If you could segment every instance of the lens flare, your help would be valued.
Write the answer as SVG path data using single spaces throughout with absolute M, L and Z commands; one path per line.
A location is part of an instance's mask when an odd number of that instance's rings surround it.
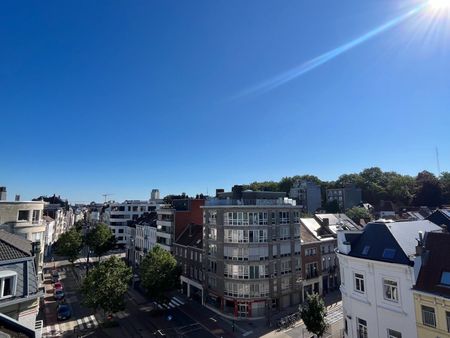
M 432 9 L 437 10 L 446 9 L 450 9 L 450 0 L 429 0 L 429 5 Z

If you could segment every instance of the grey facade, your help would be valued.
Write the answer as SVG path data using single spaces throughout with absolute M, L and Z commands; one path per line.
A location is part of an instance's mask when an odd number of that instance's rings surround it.
M 304 212 L 314 214 L 321 206 L 322 197 L 321 196 L 321 190 L 320 186 L 312 182 L 306 181 L 299 181 L 301 182 L 296 182 L 290 191 L 289 196 L 297 201 L 297 205 L 302 206 Z
M 333 189 L 327 189 L 326 194 L 327 202 L 330 202 L 334 200 L 338 202 L 342 212 L 357 205 L 362 202 L 362 190 L 354 185 L 347 185 L 343 188 Z
M 242 191 L 236 186 L 231 193 L 219 193 L 217 197 L 207 201 L 204 207 L 204 235 L 203 239 L 205 252 L 204 266 L 205 276 L 204 286 L 205 292 L 205 304 L 225 315 L 235 318 L 258 318 L 271 315 L 272 311 L 300 303 L 301 299 L 301 267 L 300 228 L 299 224 L 301 208 L 296 206 L 294 202 L 283 197 L 284 193 Z

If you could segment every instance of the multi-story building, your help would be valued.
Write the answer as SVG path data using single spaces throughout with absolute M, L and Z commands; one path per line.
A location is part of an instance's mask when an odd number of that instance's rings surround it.
M 42 218 L 45 201 L 12 201 L 0 200 L 0 228 L 9 232 L 20 236 L 33 242 L 36 247 L 36 254 L 37 270 L 40 275 L 42 273 L 45 244 L 45 237 L 46 225 Z M 6 198 L 6 194 L 2 195 Z
M 203 243 L 203 225 L 189 224 L 176 240 L 174 244 L 173 252 L 178 264 L 182 267 L 181 281 L 183 293 L 190 297 L 197 300 L 203 304 L 204 300 L 203 285 L 204 278 L 203 269 L 203 258 L 204 254 Z
M 320 252 L 321 243 L 319 239 L 300 221 L 301 251 L 302 290 L 303 299 L 306 299 L 307 295 L 314 293 L 322 294 L 323 290 L 321 263 L 321 250 Z
M 284 193 L 252 191 L 242 191 L 242 186 L 234 186 L 231 192 L 218 192 L 215 198 L 208 199 L 204 207 L 204 235 L 203 239 L 205 252 L 204 269 L 206 275 L 204 284 L 205 296 L 205 304 L 219 313 L 233 317 L 241 317 L 256 318 L 270 315 L 272 308 L 284 308 L 301 302 L 301 276 L 300 217 L 301 207 L 297 207 L 294 200 L 286 198 Z
M 168 251 L 172 251 L 173 244 L 175 240 L 184 230 L 189 224 L 203 224 L 203 213 L 201 208 L 205 203 L 205 199 L 194 199 L 187 198 L 183 199 L 174 199 L 171 204 L 162 205 L 157 211 L 157 243 L 163 248 Z
M 320 242 L 320 261 L 318 265 L 319 266 L 318 270 L 321 278 L 321 284 L 324 295 L 325 294 L 333 290 L 338 288 L 340 283 L 338 262 L 335 251 L 337 244 L 337 234 L 323 224 L 319 223 L 316 218 L 301 218 L 300 221 L 302 226 L 303 226 L 314 236 L 316 240 Z M 303 231 L 301 231 L 302 240 L 304 240 Z
M 349 184 L 342 188 L 332 189 L 326 189 L 326 201 L 329 202 L 333 201 L 337 201 L 342 211 L 354 207 L 362 202 L 362 189 L 358 188 L 353 184 Z
M 416 278 L 414 264 L 416 252 L 416 240 L 419 236 L 419 232 L 438 231 L 442 229 L 429 221 L 410 221 L 408 222 L 376 222 L 367 224 L 363 231 L 352 231 L 338 230 L 338 256 L 340 268 L 341 286 L 345 331 L 345 337 L 357 338 L 378 337 L 417 338 L 416 321 L 412 289 Z
M 127 236 L 127 225 L 135 221 L 146 212 L 156 211 L 160 207 L 159 201 L 149 200 L 150 201 L 127 200 L 122 203 L 112 203 L 104 209 L 103 220 L 111 229 L 116 238 L 117 244 L 124 246 L 131 240 Z
M 442 209 L 438 209 L 429 215 L 426 219 L 436 224 L 445 228 L 447 228 L 447 231 L 450 232 L 450 209 L 446 209 L 444 208 Z
M 414 297 L 417 329 L 418 337 L 423 338 L 450 338 L 450 233 L 430 232 L 425 234 L 423 243 L 419 243 L 420 268 L 416 284 L 413 291 Z
M 136 222 L 130 226 L 135 228 L 134 247 L 134 264 L 139 267 L 146 254 L 156 245 L 156 227 L 157 213 L 155 212 L 145 213 L 140 217 L 136 221 Z
M 289 193 L 289 197 L 294 199 L 297 201 L 297 205 L 302 207 L 304 212 L 312 214 L 316 212 L 320 208 L 322 203 L 321 190 L 320 186 L 312 182 L 308 181 L 299 181 L 294 184 Z
M 39 288 L 39 284 L 34 255 L 36 247 L 32 242 L 22 237 L 10 233 L 0 229 L 0 312 L 5 315 L 34 331 L 39 307 L 39 299 L 45 295 Z

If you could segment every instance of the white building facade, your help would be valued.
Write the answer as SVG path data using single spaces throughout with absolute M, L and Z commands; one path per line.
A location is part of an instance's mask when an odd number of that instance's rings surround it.
M 353 232 L 338 230 L 338 248 L 337 253 L 339 261 L 341 282 L 340 289 L 342 296 L 345 333 L 345 337 L 352 338 L 384 337 L 393 338 L 417 338 L 415 323 L 415 311 L 412 288 L 415 283 L 414 267 L 415 239 L 419 231 L 440 230 L 437 226 L 427 221 L 417 221 L 419 222 L 369 223 L 363 231 Z

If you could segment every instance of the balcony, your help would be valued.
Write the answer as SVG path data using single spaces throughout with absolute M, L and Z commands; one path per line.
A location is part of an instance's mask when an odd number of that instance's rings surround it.
M 306 278 L 306 279 L 310 279 L 317 278 L 319 275 L 317 271 L 309 271 L 308 273 L 307 271 Z
M 157 224 L 158 228 L 160 226 L 171 227 L 173 226 L 173 222 L 172 221 L 164 220 L 157 220 Z

